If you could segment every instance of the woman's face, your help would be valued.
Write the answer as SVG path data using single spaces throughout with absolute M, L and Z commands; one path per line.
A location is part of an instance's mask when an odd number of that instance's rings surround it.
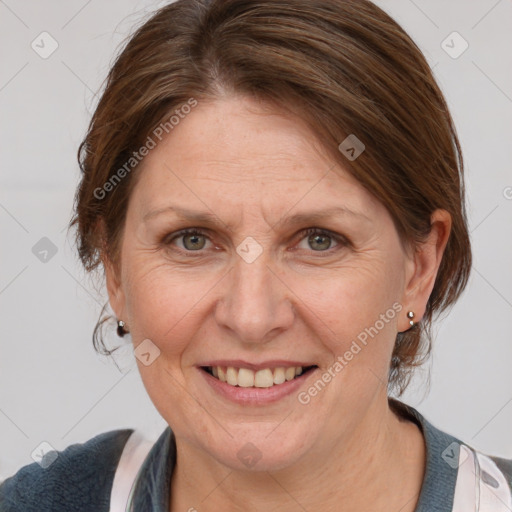
M 384 414 L 389 362 L 396 334 L 409 328 L 406 311 L 415 309 L 417 321 L 423 304 L 417 302 L 414 261 L 404 253 L 390 215 L 345 169 L 325 156 L 306 126 L 286 115 L 262 109 L 262 105 L 244 97 L 230 97 L 212 102 L 199 103 L 143 160 L 138 181 L 130 199 L 121 246 L 121 264 L 117 272 L 107 269 L 109 293 L 115 314 L 126 322 L 136 347 L 145 354 L 137 363 L 145 386 L 155 406 L 174 431 L 180 445 L 233 468 L 280 469 L 312 456 L 327 456 L 342 443 L 347 443 L 363 424 Z M 295 377 L 294 367 L 314 368 Z M 181 235 L 181 229 L 199 229 L 199 234 Z M 225 372 L 230 383 L 220 381 Z

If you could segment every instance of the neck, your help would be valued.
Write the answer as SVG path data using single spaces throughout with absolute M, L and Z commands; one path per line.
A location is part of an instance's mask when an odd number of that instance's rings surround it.
M 348 435 L 337 438 L 336 442 L 304 457 L 292 467 L 277 471 L 235 471 L 205 456 L 186 443 L 177 442 L 177 462 L 172 481 L 171 512 L 197 510 L 202 512 L 222 510 L 257 512 L 269 510 L 294 511 L 298 509 L 332 511 L 357 511 L 369 509 L 376 512 L 391 511 L 414 512 L 424 476 L 425 450 L 423 436 L 416 424 L 399 418 L 390 410 L 386 399 L 379 409 L 373 408 Z

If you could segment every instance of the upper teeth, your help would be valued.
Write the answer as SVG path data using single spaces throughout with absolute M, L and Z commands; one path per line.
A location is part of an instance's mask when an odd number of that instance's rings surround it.
M 215 366 L 211 368 L 213 375 L 223 382 L 225 382 L 233 386 L 248 387 L 257 387 L 261 388 L 270 387 L 276 384 L 280 384 L 293 379 L 302 373 L 303 367 L 280 367 L 272 369 L 267 368 L 256 371 L 245 368 L 225 367 Z

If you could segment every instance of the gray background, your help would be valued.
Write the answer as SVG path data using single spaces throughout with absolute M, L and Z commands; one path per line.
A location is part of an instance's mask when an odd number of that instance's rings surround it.
M 154 439 L 166 426 L 147 397 L 129 349 L 118 357 L 121 372 L 108 360 L 94 354 L 90 335 L 106 296 L 99 281 L 85 275 L 77 261 L 71 237 L 65 232 L 79 175 L 75 156 L 117 45 L 155 8 L 165 3 L 145 1 L 82 1 L 0 0 L 0 108 L 1 124 L 0 231 L 0 476 L 4 478 L 31 461 L 31 454 L 44 440 L 57 450 L 115 428 L 138 427 Z M 512 241 L 510 223 L 512 216 L 512 129 L 512 29 L 512 2 L 508 0 L 434 0 L 380 0 L 379 4 L 404 26 L 425 53 L 448 100 L 458 128 L 466 160 L 470 224 L 475 260 L 471 280 L 463 297 L 438 328 L 431 368 L 432 382 L 428 393 L 425 371 L 420 372 L 404 400 L 419 409 L 432 423 L 487 453 L 512 457 L 512 342 Z M 455 30 L 470 44 L 468 50 L 454 60 L 440 45 Z M 31 47 L 32 41 L 42 46 L 40 33 L 46 31 L 59 43 L 56 51 L 44 60 Z M 58 251 L 44 256 L 45 242 L 31 249 L 46 236 Z M 453 37 L 447 41 L 454 52 L 463 47 Z M 50 39 L 45 40 L 46 51 L 50 48 Z

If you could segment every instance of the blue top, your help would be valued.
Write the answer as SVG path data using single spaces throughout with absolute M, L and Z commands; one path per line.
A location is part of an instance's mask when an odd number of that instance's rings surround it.
M 44 469 L 45 464 L 33 463 L 22 468 L 13 476 L 4 481 L 0 487 L 0 512 L 64 512 L 83 511 L 108 512 L 112 485 L 116 468 L 125 444 L 133 430 L 123 429 L 101 434 L 82 444 L 74 444 L 58 454 L 56 460 Z M 415 512 L 451 512 L 458 469 L 459 446 L 461 442 L 456 438 L 439 430 L 430 423 L 416 409 L 391 398 L 389 403 L 397 412 L 418 424 L 422 431 L 426 442 L 426 469 L 418 504 Z M 176 462 L 176 448 L 175 439 L 171 429 L 167 427 L 152 447 L 143 465 L 133 495 L 133 511 L 169 512 L 171 476 Z M 502 472 L 512 489 L 512 460 L 490 457 Z

